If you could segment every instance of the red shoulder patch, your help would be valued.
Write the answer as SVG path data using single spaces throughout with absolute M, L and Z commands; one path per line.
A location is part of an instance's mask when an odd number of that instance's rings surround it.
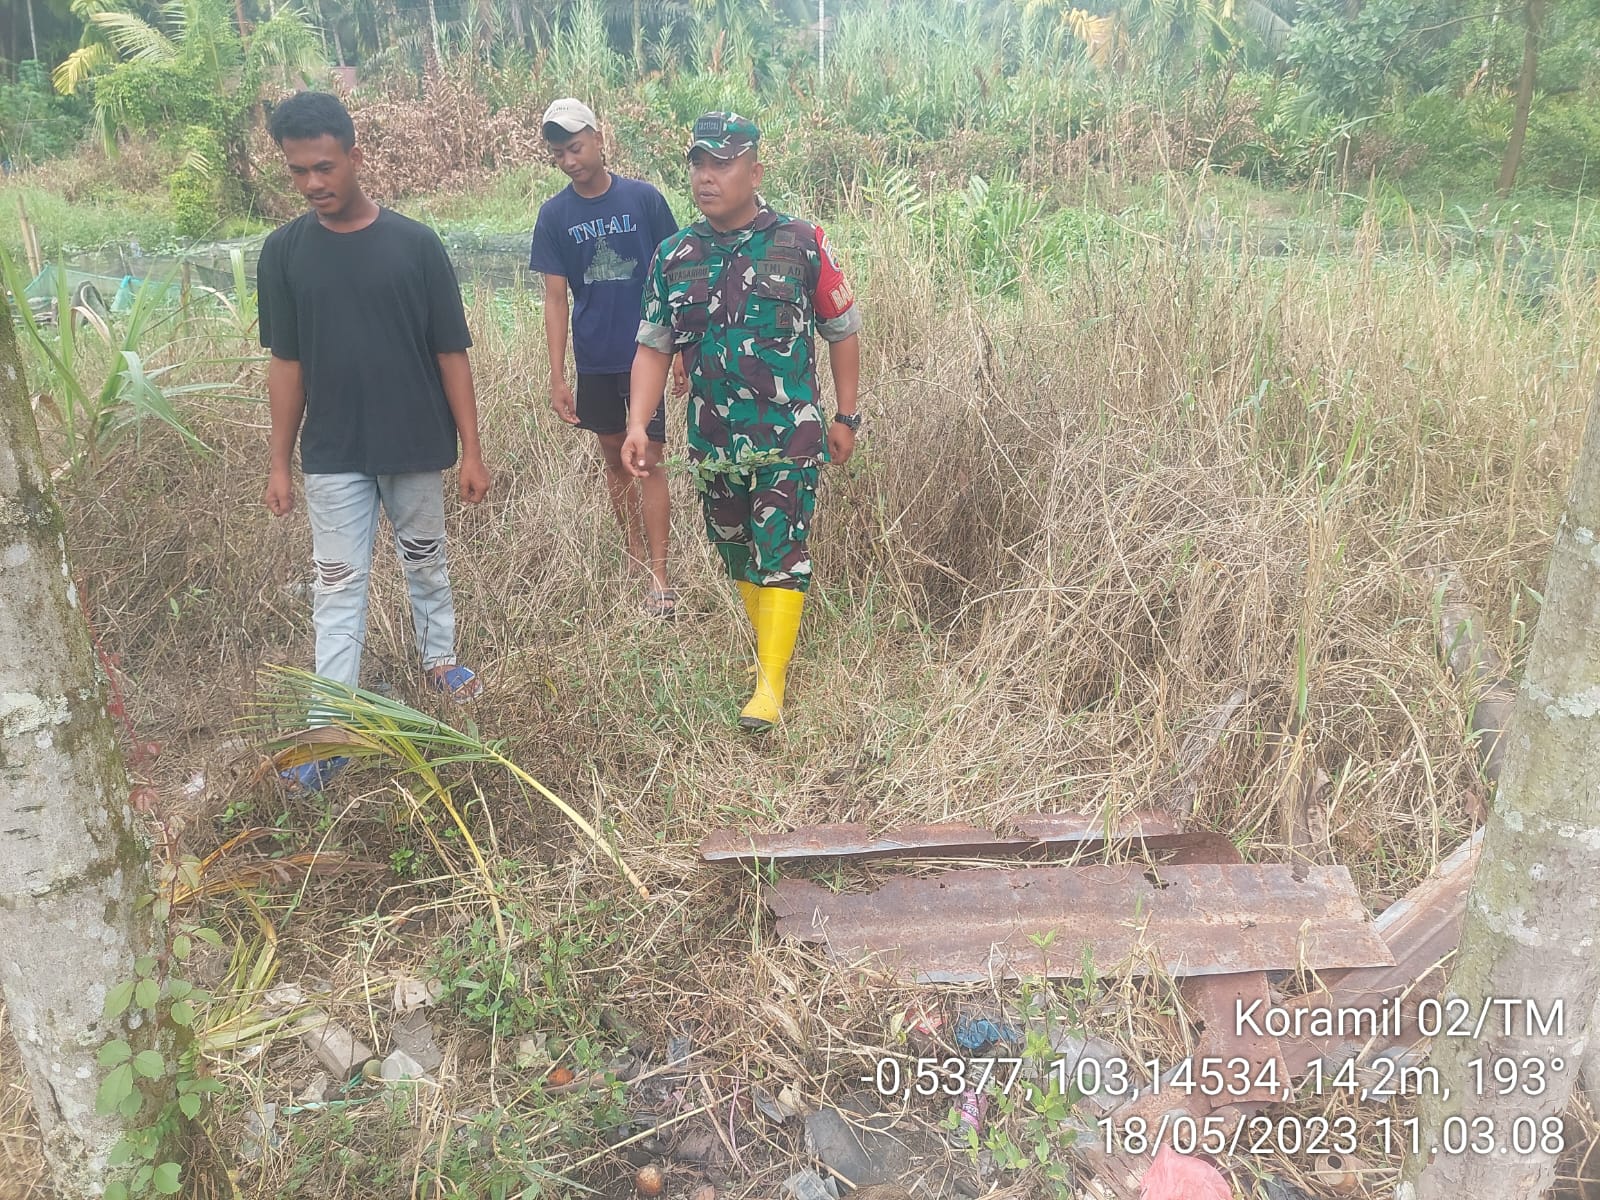
M 813 304 L 818 317 L 824 320 L 832 320 L 842 315 L 850 309 L 854 302 L 853 291 L 834 257 L 822 227 L 818 224 L 815 228 L 821 267 Z

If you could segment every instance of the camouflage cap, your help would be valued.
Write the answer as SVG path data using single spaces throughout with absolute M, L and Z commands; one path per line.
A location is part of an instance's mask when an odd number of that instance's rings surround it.
M 692 155 L 695 149 L 703 149 L 718 159 L 732 159 L 756 147 L 760 139 L 760 131 L 754 121 L 731 112 L 708 112 L 693 122 L 692 141 L 687 153 Z

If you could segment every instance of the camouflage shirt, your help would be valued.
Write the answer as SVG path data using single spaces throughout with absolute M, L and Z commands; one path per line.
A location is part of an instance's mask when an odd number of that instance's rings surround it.
M 782 459 L 804 467 L 827 461 L 825 425 L 819 409 L 813 334 L 838 342 L 856 334 L 862 322 L 850 287 L 833 259 L 821 227 L 761 207 L 750 226 L 720 234 L 703 220 L 666 239 L 657 251 L 644 290 L 637 341 L 665 353 L 683 352 L 691 383 L 688 434 L 691 460 L 719 465 L 755 465 Z

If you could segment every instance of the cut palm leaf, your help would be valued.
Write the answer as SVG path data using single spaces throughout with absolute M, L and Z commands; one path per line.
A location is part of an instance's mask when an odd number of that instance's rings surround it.
M 488 863 L 432 762 L 407 737 L 403 729 L 375 714 L 362 714 L 358 710 L 359 694 L 353 692 L 349 699 L 358 703 L 341 710 L 322 699 L 312 700 L 311 707 L 322 719 L 340 722 L 302 730 L 270 743 L 275 752 L 272 766 L 285 770 L 333 756 L 388 762 L 400 766 L 405 773 L 421 780 L 420 798 L 406 793 L 413 808 L 420 808 L 433 799 L 445 809 L 465 843 L 483 883 L 501 943 L 506 941 L 506 930 L 498 899 L 498 888 Z M 381 733 L 358 730 L 343 721 L 360 719 L 364 715 L 381 723 Z M 338 686 L 309 674 L 305 678 Z
M 553 806 L 606 857 L 611 860 L 644 899 L 650 894 L 612 844 L 580 814 L 505 755 L 498 744 L 456 729 L 397 700 L 335 682 L 298 669 L 270 665 L 267 670 L 282 684 L 300 711 L 310 710 L 329 723 L 298 732 L 272 743 L 280 769 L 336 754 L 392 763 L 421 779 L 424 785 L 419 801 L 436 796 L 454 820 L 487 878 L 487 869 L 445 786 L 439 780 L 436 769 L 451 764 L 484 764 L 500 767 Z
M 224 847 L 200 862 L 196 881 L 177 880 L 173 888 L 171 903 L 176 906 L 186 905 L 197 899 L 217 896 L 235 892 L 249 892 L 267 886 L 297 886 L 313 876 L 334 874 L 351 870 L 379 870 L 379 864 L 362 862 L 342 853 L 323 851 L 303 851 L 274 857 L 258 856 L 243 858 L 226 857 Z M 280 829 L 246 831 L 253 836 L 281 833 Z

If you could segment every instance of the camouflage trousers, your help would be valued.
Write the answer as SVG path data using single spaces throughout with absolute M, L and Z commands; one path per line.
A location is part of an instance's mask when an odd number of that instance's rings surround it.
M 705 529 L 733 580 L 744 579 L 759 586 L 788 588 L 804 592 L 809 586 L 812 568 L 806 541 L 814 508 L 819 468 L 788 465 L 761 466 L 744 472 L 719 472 L 699 481 Z

